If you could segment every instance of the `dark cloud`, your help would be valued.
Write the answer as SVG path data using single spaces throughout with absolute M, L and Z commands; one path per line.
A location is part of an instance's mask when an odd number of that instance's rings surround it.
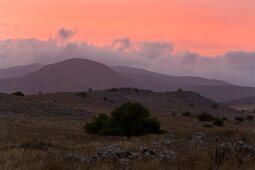
M 59 29 L 57 37 L 59 40 L 64 41 L 71 39 L 75 34 L 75 31 L 73 30 L 68 29 L 64 28 L 60 28 L 62 29 Z
M 173 53 L 173 46 L 171 43 L 161 42 L 133 42 L 128 38 L 114 39 L 111 45 L 104 47 L 99 47 L 83 42 L 72 42 L 68 41 L 61 45 L 54 39 L 50 39 L 47 41 L 42 41 L 34 39 L 22 39 L 4 40 L 0 41 L 0 68 L 2 68 L 16 65 L 36 63 L 48 64 L 71 58 L 85 58 L 100 62 L 109 65 L 122 65 L 145 68 L 150 70 L 173 75 L 186 76 L 200 76 L 208 78 L 225 80 L 236 84 L 254 86 L 255 82 L 254 76 L 255 74 L 255 52 L 235 51 L 229 52 L 221 56 L 215 57 L 207 57 L 186 51 L 185 52 Z M 73 31 L 65 29 L 61 29 L 57 35 L 60 36 L 65 40 L 69 39 L 74 35 Z
M 131 40 L 128 38 L 117 38 L 119 39 L 114 39 L 112 42 L 111 48 L 112 47 L 113 49 L 122 50 L 126 50 L 131 48 L 132 46 Z

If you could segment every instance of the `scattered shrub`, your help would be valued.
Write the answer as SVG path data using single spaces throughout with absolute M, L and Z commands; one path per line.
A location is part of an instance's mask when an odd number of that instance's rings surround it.
M 203 127 L 210 128 L 214 127 L 210 124 L 204 124 Z
M 155 118 L 151 117 L 149 110 L 140 104 L 138 103 L 125 103 L 122 105 L 114 109 L 110 117 L 104 114 L 102 114 L 95 118 L 94 121 L 85 125 L 85 131 L 89 133 L 90 134 L 94 134 L 110 136 L 127 136 L 128 138 L 132 136 L 139 136 L 147 134 L 157 134 L 162 132 L 160 128 L 160 122 Z
M 88 91 L 90 91 L 90 92 L 94 90 L 91 88 L 89 88 Z
M 107 100 L 107 97 L 105 97 L 101 98 L 105 101 Z
M 183 89 L 179 88 L 181 89 L 178 89 L 178 92 L 183 92 Z
M 217 105 L 216 103 L 211 106 L 213 109 L 218 109 L 219 108 L 218 103 Z
M 23 93 L 18 91 L 19 92 L 12 93 L 12 95 L 18 96 L 22 97 L 25 96 Z
M 176 113 L 174 112 L 173 111 L 172 116 L 176 116 Z
M 181 114 L 183 115 L 181 116 L 189 116 L 193 115 L 189 112 L 185 112 Z
M 141 92 L 140 91 L 139 89 L 135 88 L 134 87 L 134 91 L 137 93 Z
M 246 110 L 241 110 L 242 113 L 246 112 Z
M 229 119 L 226 117 L 222 117 L 223 122 L 224 121 L 228 121 Z
M 213 121 L 214 119 L 214 117 L 210 114 L 205 112 L 201 114 L 200 114 L 198 118 L 200 122 L 201 121 Z
M 112 88 L 107 91 L 113 92 L 117 92 L 119 90 L 116 88 Z
M 254 120 L 254 116 L 252 115 L 247 115 L 246 118 L 247 120 L 252 121 Z
M 235 120 L 241 122 L 245 121 L 244 120 L 244 118 L 242 117 L 235 117 Z
M 81 92 L 76 95 L 81 96 L 84 98 L 85 98 L 89 95 L 88 94 L 84 92 Z
M 224 124 L 224 120 L 218 117 L 216 118 L 215 118 L 213 123 L 214 125 L 222 127 Z

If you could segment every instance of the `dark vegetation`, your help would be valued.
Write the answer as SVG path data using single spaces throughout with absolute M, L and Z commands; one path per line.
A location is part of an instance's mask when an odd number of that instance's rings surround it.
M 254 116 L 252 115 L 247 115 L 246 119 L 250 121 L 253 121 L 254 120 Z
M 224 120 L 221 118 L 218 117 L 214 119 L 213 123 L 214 125 L 222 127 L 224 124 Z
M 182 116 L 191 116 L 193 115 L 189 112 L 186 112 L 182 113 Z
M 107 116 L 106 114 L 101 114 L 93 119 L 95 120 L 85 125 L 85 131 L 90 134 L 98 135 L 113 136 L 125 136 L 129 138 L 129 137 L 134 136 L 140 136 L 148 134 L 157 134 L 163 132 L 160 128 L 160 122 L 155 118 L 151 117 L 149 110 L 142 105 L 138 103 L 133 103 L 127 102 L 129 103 L 125 103 L 119 107 L 115 108 L 112 112 L 111 116 Z
M 217 105 L 216 103 L 212 105 L 213 110 L 214 109 L 218 109 L 219 108 L 218 103 Z
M 239 122 L 243 122 L 244 120 L 244 118 L 242 117 L 235 117 L 235 120 Z
M 18 96 L 22 97 L 25 96 L 23 93 L 18 91 L 19 92 L 12 93 L 12 95 Z
M 205 112 L 201 114 L 200 114 L 198 118 L 199 118 L 199 121 L 213 121 L 214 119 L 214 117 L 212 115 Z

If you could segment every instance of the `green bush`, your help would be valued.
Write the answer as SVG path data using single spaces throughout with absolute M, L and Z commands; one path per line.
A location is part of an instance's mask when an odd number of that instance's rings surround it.
M 218 117 L 216 118 L 215 118 L 213 123 L 214 125 L 222 127 L 224 124 L 224 120 Z
M 89 123 L 88 122 L 85 126 L 86 133 L 87 132 L 91 134 L 97 134 L 103 127 L 106 121 L 109 119 L 107 115 L 105 114 L 100 114 L 99 116 L 95 117 L 93 122 Z
M 245 121 L 244 120 L 244 118 L 242 117 L 235 117 L 235 120 L 241 122 Z
M 247 115 L 246 118 L 247 120 L 252 121 L 254 120 L 254 116 L 252 115 Z
M 200 114 L 198 118 L 200 122 L 201 121 L 213 121 L 214 119 L 214 117 L 210 114 L 205 112 L 201 114 Z
M 102 114 L 95 118 L 94 121 L 85 125 L 85 131 L 89 133 L 90 134 L 94 134 L 112 136 L 127 136 L 128 138 L 132 136 L 139 136 L 147 134 L 156 134 L 161 132 L 160 126 L 160 122 L 155 118 L 151 117 L 149 110 L 140 104 L 138 103 L 125 103 L 122 105 L 114 109 L 110 117 L 104 114 Z

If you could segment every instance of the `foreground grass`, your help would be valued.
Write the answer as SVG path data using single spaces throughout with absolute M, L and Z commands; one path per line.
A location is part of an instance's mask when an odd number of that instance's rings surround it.
M 170 116 L 157 116 L 162 122 L 162 127 L 170 132 L 159 136 L 152 135 L 128 139 L 124 137 L 113 137 L 91 136 L 83 132 L 82 127 L 87 119 L 80 117 L 56 116 L 40 116 L 15 115 L 11 116 L 0 116 L 0 169 L 7 170 L 64 170 L 103 169 L 107 170 L 118 169 L 142 169 L 147 170 L 154 169 L 192 169 L 196 170 L 203 169 L 254 169 L 255 165 L 255 160 L 252 156 L 244 154 L 240 155 L 230 155 L 220 164 L 216 164 L 215 159 L 217 147 L 224 142 L 236 142 L 240 140 L 255 146 L 255 138 L 254 123 L 246 121 L 239 125 L 233 120 L 228 121 L 223 128 L 216 127 L 210 128 L 203 127 L 204 122 L 199 122 L 196 117 Z M 177 153 L 176 159 L 168 162 L 163 162 L 156 160 L 151 160 L 145 159 L 132 161 L 125 165 L 121 164 L 114 160 L 100 161 L 94 165 L 90 165 L 71 160 L 64 159 L 66 155 L 72 153 L 83 155 L 92 155 L 100 148 L 114 143 L 119 145 L 123 150 L 132 151 L 137 150 L 142 146 L 147 146 L 158 151 L 170 150 Z M 191 143 L 190 136 L 198 132 L 203 132 L 207 135 L 207 139 L 203 144 Z M 155 143 L 170 138 L 177 140 L 173 144 L 156 147 Z

